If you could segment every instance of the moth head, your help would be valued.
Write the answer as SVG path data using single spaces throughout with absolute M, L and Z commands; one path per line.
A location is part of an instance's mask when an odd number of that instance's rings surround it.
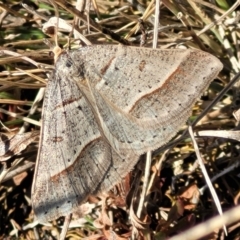
M 84 78 L 84 65 L 83 63 L 74 61 L 74 60 L 71 55 L 71 52 L 65 51 L 63 51 L 59 57 L 56 63 L 55 69 L 63 76 L 67 76 L 71 79 L 78 80 L 80 80 Z

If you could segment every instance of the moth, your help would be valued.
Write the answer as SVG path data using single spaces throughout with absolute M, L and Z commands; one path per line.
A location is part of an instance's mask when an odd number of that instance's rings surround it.
M 32 203 L 34 211 L 39 221 L 49 221 L 68 214 L 75 210 L 89 195 L 108 190 L 121 180 L 135 165 L 141 154 L 158 148 L 171 140 L 190 115 L 192 106 L 222 68 L 221 62 L 215 57 L 205 52 L 194 50 L 171 49 L 167 50 L 142 48 L 113 45 L 95 45 L 81 48 L 77 50 L 63 51 L 60 55 L 47 85 L 43 107 L 41 136 L 32 191 Z

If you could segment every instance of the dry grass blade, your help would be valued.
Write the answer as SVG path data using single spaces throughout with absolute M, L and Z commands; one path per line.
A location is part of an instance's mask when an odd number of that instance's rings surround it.
M 36 159 L 37 147 L 33 134 L 40 129 L 41 123 L 42 102 L 44 91 L 50 72 L 54 67 L 54 61 L 49 48 L 42 42 L 48 35 L 56 37 L 54 30 L 58 9 L 59 17 L 59 44 L 76 48 L 91 44 L 100 44 L 119 43 L 128 45 L 139 46 L 142 38 L 146 47 L 152 48 L 153 44 L 159 48 L 193 48 L 204 49 L 219 58 L 224 63 L 224 70 L 212 84 L 195 106 L 190 119 L 195 133 L 197 145 L 205 164 L 206 170 L 217 194 L 224 215 L 211 220 L 216 213 L 211 194 L 206 189 L 205 180 L 197 162 L 196 152 L 184 126 L 176 137 L 176 141 L 172 141 L 153 153 L 148 181 L 141 179 L 143 171 L 141 161 L 122 183 L 124 190 L 116 190 L 104 194 L 104 207 L 102 211 L 100 197 L 93 196 L 88 199 L 92 206 L 82 206 L 74 215 L 65 239 L 107 239 L 111 237 L 118 239 L 128 239 L 132 236 L 139 240 L 154 239 L 196 239 L 208 234 L 208 239 L 224 238 L 223 225 L 233 224 L 228 230 L 229 239 L 238 239 L 239 219 L 238 208 L 225 212 L 239 202 L 239 142 L 239 112 L 240 106 L 239 61 L 239 7 L 240 1 L 221 0 L 209 2 L 200 0 L 178 1 L 162 0 L 159 8 L 155 9 L 155 1 L 139 1 L 132 0 L 114 1 L 84 1 L 86 8 L 81 7 L 78 0 L 76 6 L 74 1 L 56 0 L 54 6 L 46 1 L 42 2 L 25 1 L 23 5 L 17 1 L 8 1 L 0 4 L 1 41 L 0 58 L 0 107 L 1 137 L 9 131 L 23 134 L 23 139 L 17 137 L 1 142 L 1 168 L 0 227 L 0 239 L 54 239 L 59 237 L 63 223 L 62 217 L 47 227 L 34 222 L 30 199 L 30 192 L 33 175 L 33 165 Z M 137 215 L 137 209 L 142 194 L 141 207 Z M 188 233 L 176 236 L 188 228 Z M 144 21 L 139 29 L 139 19 Z M 196 189 L 200 189 L 202 195 L 198 195 Z M 42 30 L 45 25 L 46 36 Z M 77 223 L 79 217 L 84 221 Z M 199 222 L 206 225 L 196 226 Z M 237 119 L 233 118 L 234 111 Z M 235 74 L 234 80 L 230 82 Z
M 189 230 L 171 238 L 169 239 L 172 240 L 180 240 L 184 239 L 187 240 L 191 240 L 200 239 L 208 235 L 212 232 L 224 225 L 227 224 L 231 224 L 235 223 L 240 220 L 239 212 L 240 210 L 240 206 L 237 206 L 227 211 L 221 216 L 217 216 L 205 222 L 194 227 Z
M 1 137 L 0 144 L 0 161 L 5 161 L 14 156 L 18 154 L 26 148 L 29 144 L 35 140 L 35 138 L 39 136 L 39 132 L 37 131 L 33 131 L 35 132 L 26 132 L 28 133 L 14 135 L 8 136 L 5 134 L 0 134 L 0 139 Z
M 204 176 L 206 182 L 208 186 L 212 196 L 215 204 L 216 204 L 217 209 L 221 217 L 222 215 L 222 209 L 221 204 L 217 195 L 215 189 L 214 189 L 208 174 L 202 159 L 198 146 L 194 137 L 193 131 L 191 126 L 188 127 L 190 128 L 188 128 L 190 136 L 192 140 L 196 155 L 198 159 L 199 165 Z M 224 226 L 223 224 L 223 228 L 225 232 L 226 236 L 228 235 L 225 224 Z

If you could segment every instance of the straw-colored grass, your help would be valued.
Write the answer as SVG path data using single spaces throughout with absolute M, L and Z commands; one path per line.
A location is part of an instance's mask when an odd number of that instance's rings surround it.
M 67 21 L 63 24 L 59 23 L 58 43 L 66 47 L 76 48 L 89 44 L 124 44 L 138 46 L 143 38 L 145 47 L 152 47 L 154 43 L 159 48 L 175 48 L 180 47 L 201 49 L 214 55 L 222 61 L 224 68 L 195 106 L 190 121 L 194 121 L 200 114 L 226 86 L 239 71 L 239 9 L 238 2 L 227 0 L 210 1 L 196 0 L 177 1 L 161 0 L 160 11 L 160 24 L 158 28 L 158 39 L 154 39 L 153 31 L 157 29 L 155 22 L 155 1 L 113 0 L 98 0 L 86 1 L 86 7 L 81 13 L 75 9 L 76 1 L 55 0 L 55 6 L 46 2 L 28 1 L 23 5 L 18 1 L 5 1 L 0 4 L 1 47 L 0 66 L 0 109 L 1 131 L 0 154 L 1 165 L 0 184 L 0 239 L 58 239 L 60 234 L 63 218 L 57 219 L 47 226 L 35 223 L 31 204 L 31 188 L 38 145 L 38 133 L 41 123 L 42 101 L 46 84 L 50 73 L 55 66 L 51 50 L 44 42 L 47 37 L 54 46 L 54 39 L 46 35 L 54 34 L 53 27 L 45 27 L 45 34 L 42 27 L 51 17 L 58 16 Z M 182 136 L 178 142 L 173 141 L 154 153 L 148 180 L 144 179 L 144 157 L 130 174 L 107 196 L 89 196 L 89 203 L 85 204 L 85 216 L 74 214 L 65 239 L 127 239 L 131 237 L 137 239 L 167 239 L 208 220 L 218 214 L 215 203 L 207 187 L 191 140 L 187 132 L 183 137 L 185 125 L 176 137 Z M 239 170 L 239 158 L 240 154 L 238 141 L 240 133 L 229 131 L 239 129 L 240 88 L 237 81 L 227 93 L 221 93 L 219 101 L 207 112 L 194 128 L 194 132 L 205 130 L 227 130 L 218 134 L 214 132 L 206 132 L 201 134 L 209 137 L 198 137 L 196 141 L 210 178 L 216 178 L 212 182 L 223 212 L 237 205 L 240 191 Z M 240 230 L 239 217 L 231 221 L 222 222 L 213 228 L 208 232 L 201 231 L 203 235 L 209 234 L 205 239 L 224 239 L 223 224 L 232 223 L 226 228 L 231 239 L 239 239 Z M 148 181 L 147 195 L 138 211 L 143 181 Z M 67 23 L 72 24 L 75 19 L 75 32 L 67 32 Z M 18 132 L 22 133 L 22 139 L 8 140 Z M 200 239 L 196 231 L 196 236 L 187 237 L 182 235 L 179 239 Z M 140 17 L 143 21 L 142 25 L 138 24 Z M 11 151 L 6 148 L 11 144 Z M 93 3 L 88 8 L 88 2 Z

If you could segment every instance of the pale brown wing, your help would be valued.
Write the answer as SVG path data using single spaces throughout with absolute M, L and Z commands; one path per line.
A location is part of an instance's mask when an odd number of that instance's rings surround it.
M 193 105 L 202 93 L 222 68 L 222 65 L 218 59 L 207 53 L 196 50 L 154 50 L 150 49 L 119 46 L 92 46 L 71 52 L 70 56 L 74 64 L 81 67 L 79 77 L 75 77 L 80 89 L 87 85 L 92 96 L 86 96 L 92 99 L 93 104 L 105 136 L 113 148 L 118 152 L 132 151 L 136 154 L 141 154 L 149 150 L 154 150 L 170 140 L 184 123 L 189 116 Z
M 138 159 L 138 155 L 131 158 L 131 164 L 125 164 L 130 159 L 121 158 L 101 136 L 100 132 L 92 111 L 91 107 L 82 94 L 77 84 L 68 77 L 66 64 L 70 64 L 65 60 L 64 56 L 57 61 L 55 72 L 49 80 L 44 101 L 42 121 L 41 137 L 32 191 L 32 203 L 34 211 L 39 221 L 45 222 L 70 213 L 81 203 L 82 203 L 89 194 L 108 189 L 121 180 Z

